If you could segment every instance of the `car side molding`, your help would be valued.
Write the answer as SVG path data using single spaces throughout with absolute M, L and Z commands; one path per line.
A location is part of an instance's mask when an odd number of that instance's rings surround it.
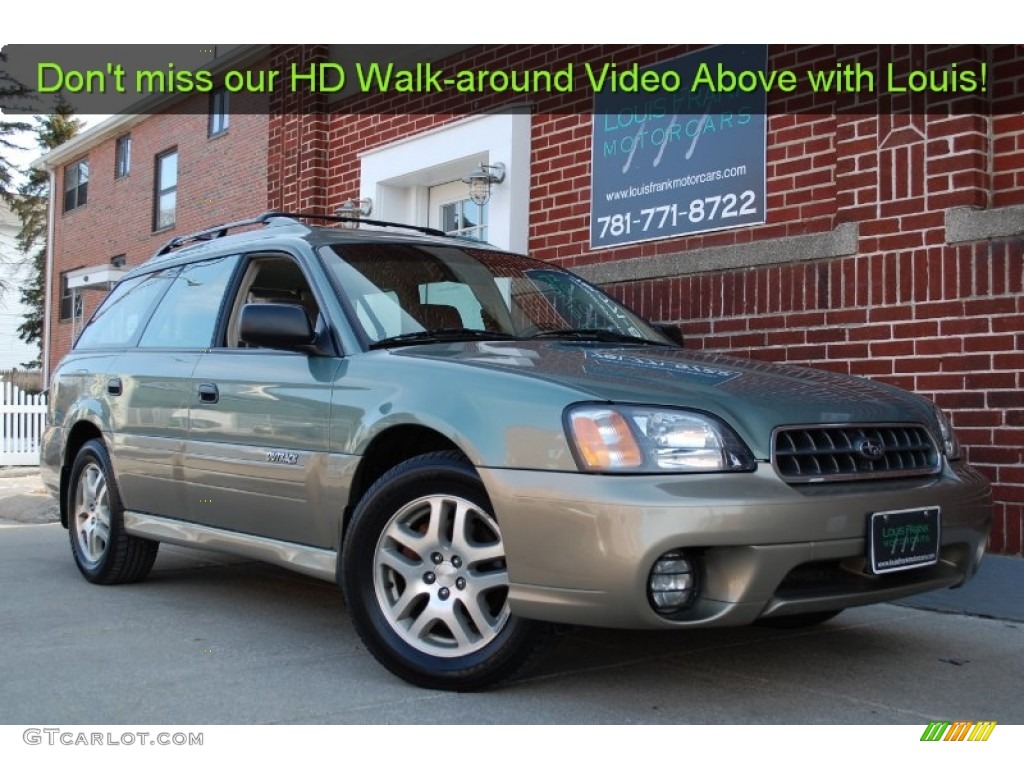
M 203 525 L 126 510 L 123 517 L 125 530 L 136 537 L 201 549 L 240 555 L 283 567 L 316 578 L 335 583 L 336 577 L 337 555 L 335 551 L 300 545 Z

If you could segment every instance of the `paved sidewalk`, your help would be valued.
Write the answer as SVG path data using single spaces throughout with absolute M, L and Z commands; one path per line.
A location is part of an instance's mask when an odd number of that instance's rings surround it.
M 47 523 L 59 520 L 59 511 L 56 499 L 50 495 L 43 485 L 37 467 L 0 467 L 0 524 L 7 522 L 26 523 Z
M 0 479 L 26 477 L 39 475 L 39 469 L 35 466 L 0 466 Z

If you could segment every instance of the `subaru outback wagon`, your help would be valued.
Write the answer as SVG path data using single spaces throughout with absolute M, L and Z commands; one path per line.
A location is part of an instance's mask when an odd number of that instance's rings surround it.
M 244 555 L 339 584 L 357 632 L 376 659 L 407 682 L 464 691 L 492 685 L 516 672 L 543 648 L 554 625 L 679 629 L 759 623 L 801 627 L 827 620 L 846 608 L 959 585 L 973 576 L 985 551 L 991 511 L 989 485 L 963 461 L 948 419 L 926 399 L 870 380 L 688 351 L 593 286 L 559 267 L 430 230 L 307 226 L 319 217 L 275 212 L 175 239 L 113 288 L 54 373 L 42 462 L 44 478 L 59 500 L 74 559 L 85 579 L 104 585 L 144 579 L 164 542 Z

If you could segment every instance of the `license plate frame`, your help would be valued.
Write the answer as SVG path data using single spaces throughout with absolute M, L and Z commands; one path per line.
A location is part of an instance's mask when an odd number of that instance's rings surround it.
M 941 507 L 922 507 L 902 510 L 889 510 L 872 513 L 869 522 L 867 538 L 868 550 L 868 566 L 872 574 L 878 575 L 927 567 L 937 563 L 941 540 Z

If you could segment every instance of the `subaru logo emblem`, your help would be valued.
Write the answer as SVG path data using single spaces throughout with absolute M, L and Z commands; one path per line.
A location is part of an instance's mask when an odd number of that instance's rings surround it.
M 884 447 L 881 441 L 871 438 L 864 438 L 857 444 L 856 448 L 860 455 L 872 462 L 881 458 L 884 453 Z

